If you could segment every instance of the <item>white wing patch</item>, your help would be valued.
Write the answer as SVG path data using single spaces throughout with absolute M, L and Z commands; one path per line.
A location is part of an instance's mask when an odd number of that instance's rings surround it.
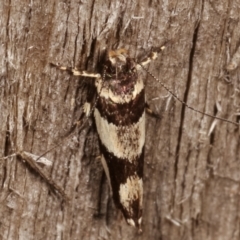
M 94 111 L 94 116 L 96 121 L 97 131 L 99 135 L 101 141 L 108 150 L 111 153 L 118 158 L 122 158 L 127 159 L 131 162 L 142 153 L 142 151 L 145 141 L 145 111 L 137 123 L 133 124 L 129 126 L 117 126 L 113 124 L 108 122 L 106 119 L 102 118 L 97 108 Z
M 134 88 L 133 92 L 130 94 L 125 94 L 121 95 L 117 94 L 114 94 L 109 87 L 102 87 L 102 83 L 103 83 L 101 78 L 97 78 L 95 82 L 95 85 L 97 89 L 99 96 L 108 100 L 110 100 L 115 103 L 121 103 L 119 104 L 126 103 L 127 103 L 131 101 L 143 90 L 144 86 L 143 80 L 141 79 L 138 80 L 135 85 Z
M 120 184 L 119 194 L 121 203 L 127 211 L 131 213 L 132 209 L 131 202 L 135 200 L 139 199 L 140 207 L 141 209 L 143 198 L 142 200 L 143 192 L 143 184 L 142 179 L 140 179 L 137 175 L 133 175 L 133 176 L 128 177 L 126 183 L 122 184 Z

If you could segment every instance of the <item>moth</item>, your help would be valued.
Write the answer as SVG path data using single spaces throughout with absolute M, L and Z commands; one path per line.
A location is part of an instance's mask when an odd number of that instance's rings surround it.
M 88 117 L 93 111 L 98 136 L 101 155 L 101 161 L 111 190 L 112 196 L 116 206 L 121 210 L 128 224 L 141 229 L 143 205 L 143 177 L 144 155 L 145 133 L 145 120 L 146 108 L 144 84 L 143 79 L 139 77 L 138 72 L 144 66 L 157 57 L 157 52 L 151 53 L 148 57 L 138 64 L 133 58 L 129 57 L 128 51 L 124 48 L 116 50 L 112 50 L 108 52 L 104 68 L 103 74 L 97 73 L 92 73 L 85 71 L 81 71 L 75 68 L 69 68 L 56 65 L 59 69 L 69 71 L 74 75 L 95 78 L 95 86 L 97 94 L 95 103 L 91 107 L 91 103 L 85 103 L 84 108 L 84 112 Z

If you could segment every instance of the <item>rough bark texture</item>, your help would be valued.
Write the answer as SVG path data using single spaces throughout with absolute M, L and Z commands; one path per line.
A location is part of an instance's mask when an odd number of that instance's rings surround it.
M 234 125 L 218 121 L 215 127 L 211 128 L 213 119 L 191 111 L 177 102 L 156 82 L 145 74 L 147 97 L 152 108 L 162 115 L 161 121 L 148 117 L 144 177 L 144 198 L 143 233 L 138 235 L 136 229 L 129 227 L 112 202 L 100 161 L 95 157 L 99 155 L 96 134 L 93 128 L 88 125 L 80 131 L 74 131 L 70 138 L 63 137 L 79 118 L 91 80 L 73 77 L 66 73 L 50 67 L 50 62 L 96 71 L 99 63 L 99 56 L 106 49 L 121 47 L 129 48 L 133 57 L 142 56 L 153 48 L 167 42 L 167 47 L 158 59 L 149 66 L 150 71 L 193 107 L 208 113 L 237 121 L 237 113 L 239 106 L 239 70 L 226 72 L 227 65 L 238 48 L 240 36 L 239 26 L 240 4 L 239 0 L 199 1 L 186 0 L 138 1 L 116 0 L 110 1 L 73 0 L 65 1 L 30 1 L 2 0 L 0 4 L 1 53 L 0 70 L 0 111 L 1 115 L 0 136 L 0 154 L 4 157 L 22 150 L 40 155 L 62 140 L 62 145 L 47 153 L 45 157 L 53 162 L 52 168 L 43 167 L 59 185 L 63 187 L 70 199 L 69 203 L 62 203 L 61 198 L 51 190 L 47 183 L 18 158 L 12 157 L 0 161 L 0 239 L 82 239 L 159 239 L 170 240 L 183 239 L 236 240 L 240 238 L 239 225 L 239 183 L 240 177 L 239 150 L 239 129 Z

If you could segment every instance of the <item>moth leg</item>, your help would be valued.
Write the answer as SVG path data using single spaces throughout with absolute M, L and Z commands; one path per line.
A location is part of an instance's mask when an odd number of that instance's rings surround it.
M 41 162 L 38 160 L 44 161 L 46 166 L 46 164 L 47 162 L 50 167 L 49 163 L 52 163 L 49 160 L 41 156 L 40 157 L 25 151 L 21 151 L 17 153 L 16 156 L 26 162 L 34 171 L 40 175 L 51 188 L 51 189 L 56 191 L 61 197 L 62 195 L 63 200 L 67 202 L 68 200 L 69 202 L 69 198 L 65 192 L 65 190 L 56 183 L 41 167 L 40 168 L 37 162 Z
M 157 113 L 153 111 L 150 107 L 148 103 L 145 103 L 145 109 L 146 113 L 147 113 L 152 117 L 159 119 L 162 117 Z
M 83 112 L 85 113 L 86 117 L 89 117 L 91 112 L 91 104 L 88 102 L 86 102 L 83 106 Z
M 147 56 L 149 57 L 145 58 L 142 62 L 139 62 L 141 63 L 137 65 L 141 65 L 140 64 L 144 66 L 148 64 L 152 61 L 156 59 L 158 54 L 157 52 L 152 52 Z
M 93 73 L 85 71 L 82 71 L 76 68 L 69 67 L 63 66 L 56 64 L 51 63 L 51 66 L 55 67 L 63 71 L 66 71 L 74 75 L 75 76 L 81 76 L 93 78 L 101 78 L 101 74 L 97 73 Z
M 95 160 L 99 161 L 100 159 L 101 161 L 101 155 L 97 155 L 99 156 L 95 157 Z

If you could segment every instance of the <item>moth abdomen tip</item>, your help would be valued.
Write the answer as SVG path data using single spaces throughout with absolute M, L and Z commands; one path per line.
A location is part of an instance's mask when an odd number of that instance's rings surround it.
M 141 217 L 136 221 L 133 220 L 135 219 L 129 218 L 128 217 L 127 222 L 130 226 L 137 227 L 138 228 L 138 232 L 139 234 L 142 233 L 141 222 L 142 224 L 142 217 Z

